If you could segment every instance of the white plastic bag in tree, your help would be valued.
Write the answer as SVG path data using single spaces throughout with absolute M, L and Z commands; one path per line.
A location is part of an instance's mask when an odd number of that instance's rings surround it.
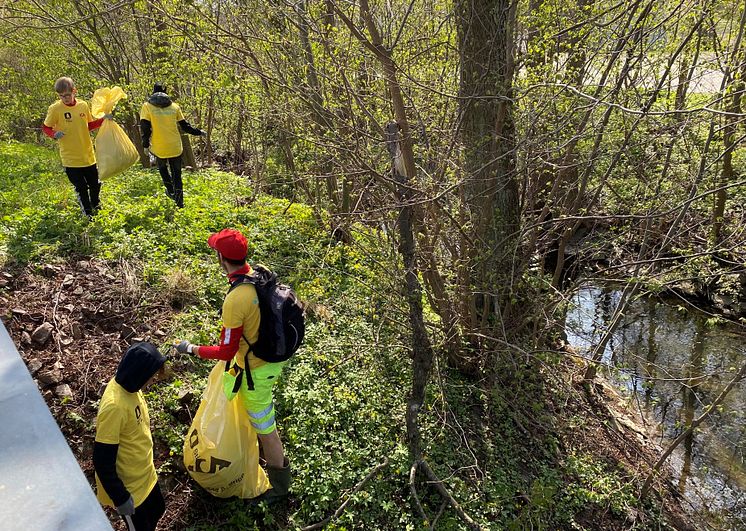
M 134 164 L 139 159 L 139 155 L 134 145 L 120 126 L 112 120 L 104 120 L 95 139 L 95 146 L 99 179 L 105 179 L 124 171 Z M 94 117 L 98 118 L 111 113 L 119 100 L 126 98 L 124 91 L 120 87 L 116 86 L 111 88 L 106 87 L 96 90 L 91 100 L 91 112 Z
M 241 400 L 236 399 L 228 401 L 223 391 L 224 362 L 218 362 L 209 375 L 208 382 L 200 405 L 189 429 L 184 444 L 184 464 L 188 472 L 197 483 L 214 496 L 224 498 L 235 496 L 242 498 L 253 498 L 262 494 L 270 487 L 269 481 L 259 462 L 259 452 L 257 435 L 251 424 L 248 413 L 244 408 Z

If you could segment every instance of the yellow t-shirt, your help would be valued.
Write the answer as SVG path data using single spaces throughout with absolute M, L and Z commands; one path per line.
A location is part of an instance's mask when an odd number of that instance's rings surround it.
M 245 283 L 239 285 L 226 296 L 222 308 L 222 320 L 226 335 L 231 333 L 231 329 L 242 327 L 244 336 L 252 343 L 257 342 L 259 331 L 260 315 L 259 302 L 255 287 L 251 284 Z M 244 367 L 244 357 L 249 347 L 243 336 L 239 344 L 239 349 L 234 358 L 239 367 Z M 266 361 L 259 359 L 249 352 L 249 369 L 254 369 L 267 363 Z M 230 342 L 230 336 L 222 338 L 226 344 Z
M 62 131 L 65 135 L 57 141 L 63 166 L 76 168 L 94 165 L 96 161 L 88 125 L 89 122 L 94 120 L 91 114 L 87 103 L 81 100 L 77 100 L 75 106 L 67 106 L 61 100 L 49 106 L 44 124 L 56 131 Z
M 119 445 L 116 462 L 117 474 L 133 498 L 135 506 L 140 506 L 157 482 L 157 476 L 153 461 L 153 447 L 147 406 L 141 391 L 129 393 L 113 379 L 109 381 L 101 399 L 96 424 L 96 442 Z M 114 506 L 112 501 L 96 476 L 97 499 L 104 505 Z
M 182 112 L 178 104 L 172 102 L 168 107 L 161 108 L 146 102 L 142 107 L 140 114 L 140 118 L 151 122 L 152 128 L 152 134 L 150 147 L 150 151 L 156 156 L 160 158 L 173 158 L 181 155 L 183 148 L 179 129 L 178 122 L 184 119 Z

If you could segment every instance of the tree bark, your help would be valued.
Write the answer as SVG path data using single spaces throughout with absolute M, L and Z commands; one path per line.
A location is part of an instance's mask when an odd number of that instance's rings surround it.
M 515 257 L 518 241 L 519 211 L 514 149 L 515 145 L 512 93 L 513 59 L 512 26 L 515 9 L 508 0 L 457 0 L 455 4 L 460 66 L 460 117 L 464 178 L 464 199 L 475 243 L 467 252 L 470 265 L 469 284 L 463 292 L 471 294 L 471 315 L 462 321 L 465 329 L 470 331 L 472 343 L 479 348 L 486 347 L 482 338 L 489 337 L 494 329 L 501 327 L 512 302 Z

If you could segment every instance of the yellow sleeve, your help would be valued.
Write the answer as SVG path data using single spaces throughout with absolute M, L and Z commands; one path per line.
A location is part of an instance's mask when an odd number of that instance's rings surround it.
M 255 287 L 250 284 L 243 284 L 232 291 L 226 298 L 223 305 L 223 325 L 226 330 L 241 327 L 243 328 L 243 334 L 250 342 L 255 342 L 258 336 L 260 313 L 256 291 Z
M 148 120 L 150 121 L 152 120 L 149 108 L 147 103 L 144 103 L 142 107 L 140 113 L 140 119 Z
M 54 112 L 55 104 L 49 106 L 44 122 L 45 126 L 54 128 L 56 124 L 57 113 Z
M 125 422 L 125 417 L 124 412 L 121 408 L 117 408 L 114 404 L 109 403 L 100 409 L 97 416 L 95 441 L 107 444 L 119 444 L 120 440 L 120 434 Z
M 222 315 L 223 327 L 226 329 L 232 329 L 244 326 L 243 325 L 243 319 L 239 310 L 239 304 L 236 304 L 237 300 L 233 295 L 240 290 L 241 287 L 237 288 L 229 294 L 224 301 L 222 309 Z
M 180 108 L 177 104 L 173 104 L 176 106 L 176 120 L 177 122 L 185 119 L 183 114 Z

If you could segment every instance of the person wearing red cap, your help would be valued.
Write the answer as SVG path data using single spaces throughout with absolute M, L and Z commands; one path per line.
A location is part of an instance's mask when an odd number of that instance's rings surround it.
M 232 286 L 224 300 L 222 308 L 222 326 L 219 346 L 198 346 L 182 340 L 175 349 L 182 353 L 196 354 L 205 359 L 232 360 L 245 371 L 247 362 L 254 389 L 249 389 L 246 378 L 242 379 L 239 395 L 249 414 L 251 422 L 259 437 L 267 465 L 267 471 L 272 487 L 263 497 L 268 498 L 285 497 L 288 493 L 290 482 L 290 468 L 276 427 L 272 391 L 286 362 L 271 363 L 254 356 L 249 345 L 256 343 L 259 335 L 260 312 L 258 298 L 255 287 L 249 283 L 241 282 L 244 276 L 250 275 L 252 270 L 247 261 L 247 241 L 242 233 L 234 229 L 224 229 L 208 237 L 208 245 L 217 251 L 218 259 Z

